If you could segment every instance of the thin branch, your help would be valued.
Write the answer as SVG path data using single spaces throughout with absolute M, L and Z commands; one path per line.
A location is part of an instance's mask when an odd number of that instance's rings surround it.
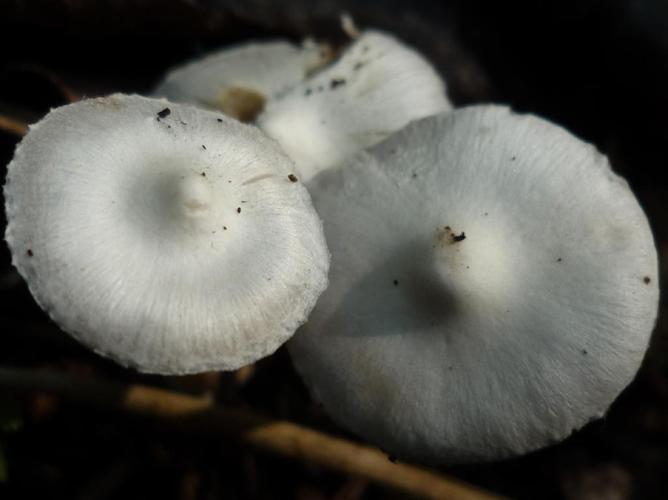
M 6 116 L 0 115 L 0 130 L 4 131 L 17 136 L 21 136 L 25 135 L 28 131 L 28 125 L 21 121 Z
M 498 497 L 465 483 L 410 465 L 390 462 L 385 454 L 374 448 L 331 436 L 285 421 L 272 420 L 245 410 L 217 407 L 211 398 L 193 396 L 144 385 L 124 385 L 104 380 L 84 379 L 53 371 L 38 371 L 18 368 L 0 367 L 0 388 L 24 392 L 37 391 L 50 392 L 75 401 L 173 421 L 194 431 L 219 434 L 242 442 L 254 448 L 315 464 L 376 482 L 420 497 L 474 500 L 489 499 Z

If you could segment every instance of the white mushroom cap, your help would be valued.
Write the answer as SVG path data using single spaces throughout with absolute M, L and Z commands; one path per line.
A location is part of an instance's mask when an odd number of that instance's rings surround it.
M 592 419 L 602 416 L 612 401 L 633 378 L 643 358 L 657 314 L 658 297 L 656 252 L 648 221 L 625 181 L 612 172 L 605 157 L 562 129 L 542 119 L 494 106 L 478 106 L 426 119 L 410 125 L 369 152 L 362 152 L 342 168 L 322 173 L 310 185 L 314 203 L 323 219 L 332 257 L 331 282 L 305 326 L 288 345 L 299 372 L 334 419 L 393 454 L 428 462 L 466 462 L 496 459 L 532 450 L 563 438 Z
M 28 283 L 36 300 L 63 329 L 94 350 L 123 364 L 151 373 L 181 373 L 237 368 L 273 352 L 303 323 L 327 283 L 328 257 L 321 224 L 306 190 L 292 174 L 294 165 L 273 142 L 256 129 L 215 113 L 137 96 L 115 95 L 58 108 L 33 127 L 18 147 L 9 169 L 4 193 L 9 224 L 5 235 L 13 255 L 13 262 Z
M 327 54 L 314 43 L 308 41 L 300 48 L 286 41 L 279 40 L 270 42 L 256 42 L 242 45 L 229 49 L 222 50 L 172 70 L 159 85 L 154 92 L 156 96 L 165 97 L 172 101 L 193 104 L 207 108 L 221 110 L 236 118 L 254 118 L 253 113 L 261 111 L 265 101 L 274 98 L 304 79 L 309 72 L 326 62 Z
M 367 31 L 355 41 L 337 61 L 291 89 L 279 98 L 269 101 L 263 113 L 258 117 L 258 126 L 278 141 L 291 158 L 296 162 L 306 182 L 322 170 L 336 165 L 358 150 L 376 144 L 411 121 L 451 109 L 443 81 L 428 62 L 419 54 L 390 35 L 375 31 Z

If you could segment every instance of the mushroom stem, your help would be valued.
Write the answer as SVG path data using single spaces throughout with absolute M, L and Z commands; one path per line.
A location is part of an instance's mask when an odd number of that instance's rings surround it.
M 490 499 L 498 497 L 470 485 L 410 465 L 393 463 L 380 450 L 328 435 L 285 421 L 271 420 L 248 411 L 217 407 L 209 397 L 193 396 L 139 384 L 127 385 L 92 378 L 82 379 L 54 371 L 40 371 L 0 366 L 0 388 L 23 392 L 40 391 L 53 393 L 72 400 L 142 415 L 175 420 L 192 430 L 214 433 L 237 439 L 253 448 L 317 464 L 324 467 L 355 475 L 417 496 L 429 498 L 470 499 Z
M 25 135 L 28 131 L 28 124 L 16 119 L 6 116 L 0 115 L 0 130 L 4 131 L 16 136 L 21 136 Z

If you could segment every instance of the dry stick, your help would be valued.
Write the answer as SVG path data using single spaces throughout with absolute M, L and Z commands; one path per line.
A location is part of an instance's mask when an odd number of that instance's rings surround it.
M 17 136 L 21 136 L 25 135 L 28 131 L 28 125 L 21 121 L 6 116 L 0 115 L 0 130 L 10 133 Z
M 28 133 L 29 128 L 28 124 L 18 119 L 3 115 L 0 115 L 0 131 L 4 131 L 17 136 L 23 136 Z M 72 103 L 80 100 L 80 96 L 66 85 L 64 82 L 54 75 L 45 72 L 45 75 L 59 90 L 68 102 Z
M 210 397 L 198 397 L 142 385 L 126 385 L 98 379 L 82 379 L 58 372 L 5 367 L 0 367 L 0 388 L 25 392 L 35 391 L 50 392 L 72 400 L 147 416 L 169 419 L 198 432 L 213 432 L 239 440 L 255 448 L 316 464 L 376 482 L 420 497 L 446 499 L 489 499 L 498 497 L 472 486 L 414 466 L 393 463 L 379 450 L 343 439 L 337 438 L 285 421 L 275 421 L 244 410 L 235 410 L 215 406 Z

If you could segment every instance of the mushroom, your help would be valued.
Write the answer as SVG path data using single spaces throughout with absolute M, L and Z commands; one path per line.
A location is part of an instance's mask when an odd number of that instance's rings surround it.
M 174 70 L 156 90 L 155 94 L 179 102 L 186 102 L 222 111 L 243 121 L 256 123 L 263 131 L 276 140 L 297 164 L 303 182 L 307 182 L 320 171 L 337 165 L 346 158 L 359 150 L 376 144 L 411 121 L 451 109 L 446 93 L 445 84 L 430 64 L 418 53 L 388 34 L 371 30 L 360 34 L 335 62 L 327 66 L 329 52 L 309 41 L 300 49 L 284 42 L 253 43 L 222 51 Z M 350 32 L 356 32 L 349 18 L 344 18 L 343 25 Z
M 357 38 L 338 60 L 269 102 L 257 121 L 258 126 L 270 136 L 277 140 L 300 169 L 303 179 L 307 182 L 320 171 L 337 165 L 346 158 L 359 150 L 376 144 L 411 121 L 451 109 L 446 95 L 444 83 L 429 63 L 419 54 L 390 35 L 375 31 L 367 31 Z
M 216 109 L 242 121 L 251 122 L 262 110 L 266 101 L 274 98 L 304 79 L 307 74 L 326 62 L 329 58 L 329 53 L 324 46 L 319 46 L 308 40 L 300 47 L 283 40 L 268 42 L 253 42 L 217 52 L 172 70 L 158 86 L 154 92 L 156 96 L 165 97 L 174 102 L 188 103 L 211 109 Z
M 427 462 L 454 463 L 493 460 L 530 451 L 562 439 L 592 419 L 599 418 L 633 378 L 643 358 L 657 314 L 658 298 L 656 249 L 646 217 L 625 181 L 611 171 L 608 161 L 592 147 L 545 120 L 497 106 L 475 106 L 415 122 L 371 150 L 359 154 L 342 168 L 321 173 L 309 186 L 317 209 L 322 214 L 332 257 L 330 284 L 303 329 L 287 344 L 296 366 L 315 396 L 336 421 L 379 445 L 393 455 Z
M 36 302 L 66 331 L 96 352 L 144 372 L 170 374 L 235 369 L 273 352 L 302 324 L 327 284 L 328 256 L 320 221 L 302 184 L 294 177 L 294 165 L 273 142 L 257 130 L 219 114 L 139 96 L 114 95 L 57 108 L 29 130 L 11 161 L 4 190 L 8 220 L 6 236 L 15 265 L 27 282 Z

